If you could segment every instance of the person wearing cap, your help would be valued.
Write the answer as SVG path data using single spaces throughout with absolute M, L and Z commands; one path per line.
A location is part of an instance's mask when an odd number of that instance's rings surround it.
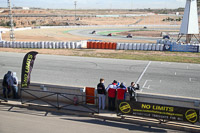
M 104 84 L 104 79 L 102 78 L 101 77 L 100 82 L 97 86 L 97 91 L 99 99 L 99 109 L 103 108 L 102 109 L 104 110 L 105 109 L 105 105 L 106 91 Z
M 13 72 L 13 77 L 12 75 L 13 79 L 13 86 L 12 84 L 13 97 L 14 99 L 18 99 L 18 79 L 16 75 L 16 72 Z
M 128 91 L 130 96 L 130 101 L 137 101 L 137 98 L 136 95 L 137 97 L 136 90 L 139 90 L 140 87 L 138 83 L 137 85 L 133 82 L 131 82 L 131 86 L 128 87 Z
M 127 89 L 124 83 L 122 82 L 118 88 L 117 89 L 117 98 L 118 102 L 120 100 L 125 100 L 125 95 L 127 91 Z
M 108 88 L 107 86 L 106 90 L 108 93 L 108 109 L 112 111 L 116 110 L 115 109 L 115 102 L 116 92 L 117 86 L 117 82 L 115 79 L 112 84 L 108 85 Z

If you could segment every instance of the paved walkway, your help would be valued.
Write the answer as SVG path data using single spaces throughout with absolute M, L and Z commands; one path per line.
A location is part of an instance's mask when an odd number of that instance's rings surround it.
M 144 117 L 122 116 L 117 116 L 115 112 L 113 112 L 106 110 L 100 110 L 99 113 L 100 114 L 96 113 L 87 112 L 86 108 L 84 108 L 81 106 L 72 106 L 68 109 L 70 110 L 61 109 L 59 110 L 55 108 L 53 108 L 47 105 L 39 103 L 38 101 L 38 104 L 21 104 L 21 101 L 19 100 L 10 100 L 7 102 L 3 102 L 2 99 L 0 105 L 8 106 L 12 106 L 10 108 L 11 111 L 12 107 L 15 107 L 24 108 L 43 111 L 47 112 L 47 114 L 50 112 L 62 113 L 67 114 L 82 116 L 93 118 L 102 119 L 105 121 L 113 121 L 127 123 L 131 124 L 135 124 L 150 127 L 148 128 L 154 127 L 167 129 L 180 130 L 178 131 L 200 132 L 200 123 L 198 126 L 197 124 L 193 125 L 185 123 L 170 122 L 159 124 L 159 121 L 155 119 L 143 118 Z M 38 106 L 39 104 L 44 106 Z

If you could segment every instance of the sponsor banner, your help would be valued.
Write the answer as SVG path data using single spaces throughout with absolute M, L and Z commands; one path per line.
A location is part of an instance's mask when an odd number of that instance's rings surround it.
M 189 45 L 172 45 L 171 51 L 176 52 L 199 52 L 199 46 Z
M 159 119 L 165 119 L 171 121 L 183 121 L 193 123 L 199 122 L 199 110 L 195 109 L 187 108 L 172 106 L 158 104 L 146 103 L 130 101 L 118 101 L 118 113 L 120 113 L 126 115 L 132 115 L 146 117 L 154 118 Z
M 34 63 L 36 56 L 38 53 L 39 52 L 35 52 L 34 51 L 27 53 L 24 58 L 22 66 L 21 81 L 21 88 L 28 88 L 30 83 L 30 78 L 31 72 L 33 68 Z

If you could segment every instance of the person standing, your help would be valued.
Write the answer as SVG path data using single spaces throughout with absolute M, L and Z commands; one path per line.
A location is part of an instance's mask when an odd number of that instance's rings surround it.
M 118 88 L 117 89 L 117 100 L 123 101 L 124 99 L 125 101 L 125 96 L 127 95 L 125 95 L 127 91 L 127 89 L 123 82 L 122 82 Z
M 115 102 L 116 92 L 117 86 L 117 82 L 115 79 L 112 84 L 108 85 L 108 88 L 107 86 L 106 90 L 108 93 L 108 109 L 112 111 L 116 110 L 115 109 Z
M 102 78 L 101 77 L 100 82 L 97 86 L 97 91 L 99 99 L 99 109 L 103 108 L 102 109 L 104 110 L 105 109 L 105 105 L 106 91 L 104 84 L 104 79 Z
M 11 79 L 12 81 L 12 75 L 11 77 L 12 73 L 11 71 L 8 71 L 4 76 L 2 84 L 3 88 L 3 92 L 4 98 L 7 98 L 5 99 L 9 98 L 9 96 L 11 89 L 10 83 L 12 83 Z
M 13 72 L 13 78 L 12 76 L 13 80 L 12 90 L 13 92 L 13 97 L 14 99 L 18 99 L 18 79 L 16 75 L 16 72 Z
M 131 82 L 131 86 L 128 87 L 128 91 L 130 96 L 130 101 L 137 101 L 137 97 L 136 90 L 139 90 L 140 88 L 139 84 L 136 85 L 134 82 Z

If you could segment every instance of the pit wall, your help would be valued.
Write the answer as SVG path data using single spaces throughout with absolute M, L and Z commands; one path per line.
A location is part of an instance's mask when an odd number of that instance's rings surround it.
M 175 106 L 190 108 L 200 109 L 200 98 L 179 97 L 175 96 L 166 95 L 156 94 L 152 94 L 148 93 L 138 92 L 137 94 L 137 98 L 138 102 L 143 102 L 159 104 Z M 77 97 L 79 102 L 84 101 L 85 101 L 85 87 L 66 86 L 55 85 L 38 83 L 31 83 L 29 89 L 38 90 L 45 92 L 45 93 L 38 92 L 34 92 L 33 94 L 39 97 L 47 95 L 52 93 L 48 93 L 47 91 L 54 92 L 71 94 L 73 95 L 65 95 L 71 99 L 72 99 L 77 95 L 81 95 Z M 73 101 L 70 101 L 62 97 L 59 97 L 59 100 L 64 103 L 70 103 Z M 33 98 L 32 96 L 23 92 L 22 94 L 24 99 L 25 98 L 29 99 Z M 45 99 L 51 101 L 55 101 L 57 100 L 57 96 L 53 95 L 55 96 L 52 96 Z M 126 96 L 126 100 L 129 100 L 129 95 L 127 92 Z M 0 80 L 0 89 L 2 89 L 1 84 L 2 84 L 2 80 Z M 2 95 L 2 90 L 0 90 L 0 95 Z M 95 96 L 97 96 L 97 94 L 95 91 Z M 20 90 L 20 84 L 19 86 L 19 92 Z M 109 98 L 106 98 L 106 102 L 107 100 Z M 95 102 L 96 104 L 96 99 Z

